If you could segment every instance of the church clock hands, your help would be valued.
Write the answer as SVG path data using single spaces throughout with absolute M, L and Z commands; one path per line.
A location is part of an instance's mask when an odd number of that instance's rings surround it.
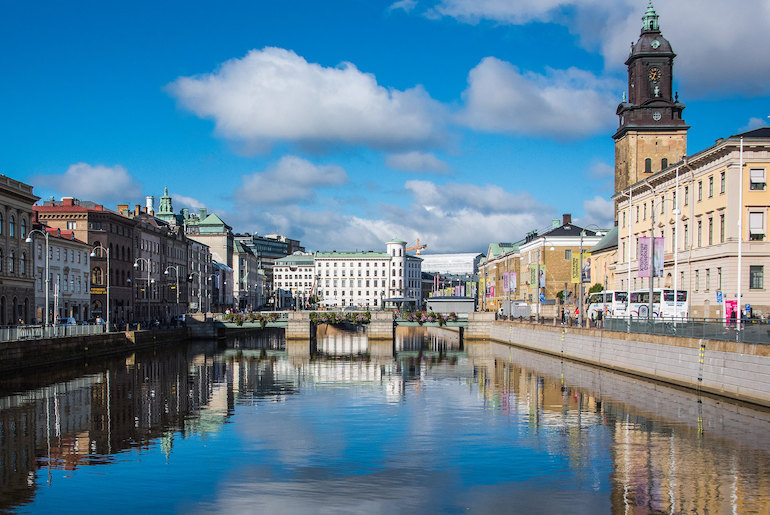
M 661 69 L 657 67 L 653 67 L 649 69 L 648 77 L 651 82 L 657 82 L 661 79 L 662 75 Z

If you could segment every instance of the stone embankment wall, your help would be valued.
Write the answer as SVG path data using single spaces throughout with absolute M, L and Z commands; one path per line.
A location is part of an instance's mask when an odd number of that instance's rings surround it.
M 136 331 L 109 333 L 93 335 L 4 342 L 0 343 L 0 371 L 4 372 L 29 368 L 48 366 L 69 362 L 75 362 L 148 348 L 158 345 L 174 344 L 188 339 L 188 332 L 185 328 L 161 331 Z
M 490 339 L 628 373 L 770 407 L 770 345 L 747 344 L 700 339 L 638 334 L 558 326 L 537 326 L 525 323 L 496 321 L 491 325 Z

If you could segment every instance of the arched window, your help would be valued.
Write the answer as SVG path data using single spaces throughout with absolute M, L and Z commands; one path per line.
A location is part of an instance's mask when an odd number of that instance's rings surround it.
M 22 238 L 26 238 L 27 232 L 27 226 L 26 219 L 22 216 L 21 223 L 21 227 L 20 225 L 21 232 L 20 237 Z
M 1 249 L 0 251 L 0 272 L 4 271 L 3 270 L 3 253 Z
M 651 158 L 646 158 L 645 161 L 645 171 L 646 173 L 650 173 L 652 172 L 651 163 Z
M 9 252 L 9 266 L 8 270 L 10 274 L 13 274 L 15 270 L 15 255 L 13 250 L 12 250 L 10 251 Z
M 92 270 L 91 281 L 92 285 L 103 285 L 104 275 L 102 269 L 98 267 L 94 267 Z
M 14 238 L 15 234 L 15 218 L 12 214 L 9 219 L 9 236 Z
M 21 257 L 20 266 L 20 273 L 22 276 L 26 276 L 26 253 L 22 253 Z

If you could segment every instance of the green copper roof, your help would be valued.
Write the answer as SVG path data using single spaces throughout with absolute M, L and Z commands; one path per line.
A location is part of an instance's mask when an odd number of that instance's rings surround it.
M 298 255 L 294 255 L 286 256 L 282 258 L 274 260 L 276 265 L 297 266 L 303 265 L 306 266 L 312 266 L 314 263 L 314 255 L 300 254 Z
M 386 243 L 391 244 L 404 244 L 405 246 L 406 242 L 405 241 L 395 238 L 390 241 Z
M 655 31 L 659 31 L 658 16 L 652 4 L 652 0 L 650 0 L 648 6 L 647 10 L 642 18 L 643 23 L 642 26 L 642 32 Z
M 390 259 L 390 254 L 383 252 L 318 252 L 314 255 L 318 258 L 367 258 Z

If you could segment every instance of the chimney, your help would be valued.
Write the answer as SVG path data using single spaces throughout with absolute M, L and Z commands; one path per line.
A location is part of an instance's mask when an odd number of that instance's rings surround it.
M 561 224 L 559 219 L 554 218 L 553 220 L 552 218 L 552 229 L 558 228 Z
M 128 205 L 126 204 L 118 204 L 117 207 L 118 213 L 119 213 L 124 216 L 126 216 L 128 213 Z
M 200 220 L 202 220 L 206 218 L 208 214 L 206 208 L 199 208 L 199 212 Z
M 154 196 L 148 195 L 147 197 L 146 195 L 145 213 L 150 213 L 154 212 Z
M 135 205 L 134 215 L 137 216 L 141 213 L 141 206 L 138 204 Z
M 72 197 L 63 197 L 61 201 L 63 203 L 60 205 L 70 207 L 75 205 L 74 202 L 75 199 Z
M 569 214 L 563 214 L 563 220 L 562 225 L 567 225 L 572 223 L 571 214 L 567 213 Z

